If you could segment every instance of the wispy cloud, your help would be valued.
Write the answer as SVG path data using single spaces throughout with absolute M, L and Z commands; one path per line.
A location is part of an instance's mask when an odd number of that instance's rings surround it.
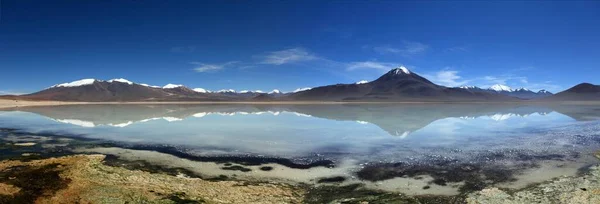
M 546 90 L 551 92 L 556 93 L 565 89 L 561 86 L 556 84 L 551 81 L 544 81 L 546 82 L 538 83 L 528 83 L 528 85 L 527 87 L 532 90 Z
M 460 72 L 453 70 L 449 70 L 451 69 L 447 68 L 431 74 L 425 74 L 424 77 L 427 78 L 433 82 L 437 84 L 438 84 L 450 87 L 456 87 L 464 85 L 469 83 L 471 81 L 469 80 L 464 80 L 463 77 L 459 76 L 458 73 Z
M 497 84 L 515 86 L 524 86 L 528 84 L 529 82 L 527 78 L 526 77 L 518 76 L 507 75 L 503 75 L 501 76 L 488 76 L 480 77 L 473 79 L 477 84 L 475 85 L 482 87 L 486 87 L 486 88 Z
M 534 70 L 537 68 L 533 66 L 522 66 L 520 67 L 509 70 L 512 72 L 520 72 Z
M 450 87 L 456 87 L 468 85 L 476 86 L 482 88 L 488 88 L 496 84 L 506 85 L 515 88 L 523 87 L 535 91 L 543 89 L 548 91 L 555 92 L 561 91 L 563 87 L 551 81 L 539 82 L 531 82 L 527 77 L 521 76 L 507 75 L 493 76 L 491 75 L 475 77 L 467 77 L 461 76 L 459 71 L 447 67 L 441 70 L 422 75 L 428 79 L 437 84 Z
M 354 62 L 348 63 L 347 68 L 348 71 L 352 71 L 358 69 L 374 69 L 384 71 L 388 71 L 393 68 L 398 66 L 401 64 L 395 63 L 384 62 L 370 61 L 364 61 L 360 62 Z
M 177 53 L 186 53 L 193 52 L 197 49 L 196 48 L 195 46 L 179 46 L 175 47 L 173 47 L 169 50 L 172 52 Z
M 5 90 L 0 90 L 0 95 L 22 95 L 26 93 L 20 92 L 11 91 Z
M 513 88 L 518 88 L 522 87 L 527 88 L 534 91 L 543 89 L 548 91 L 555 92 L 561 91 L 563 87 L 551 81 L 537 82 L 531 82 L 527 77 L 519 76 L 501 76 L 497 77 L 493 76 L 485 76 L 480 83 L 479 87 L 484 87 L 486 88 L 495 84 L 507 85 Z
M 395 47 L 388 45 L 381 46 L 377 46 L 373 47 L 373 50 L 381 54 L 399 54 L 403 56 L 408 57 L 423 53 L 429 49 L 429 46 L 425 44 L 417 42 L 405 41 L 404 40 L 403 45 L 404 46 L 399 47 Z
M 193 68 L 194 71 L 199 72 L 211 72 L 218 71 L 230 66 L 234 65 L 238 63 L 237 61 L 232 61 L 224 63 L 220 64 L 209 64 L 198 62 L 192 62 L 189 64 L 195 65 L 195 68 Z
M 271 52 L 264 56 L 260 56 L 261 60 L 260 64 L 279 65 L 300 62 L 305 61 L 309 61 L 317 59 L 315 55 L 302 48 L 293 48 L 289 49 Z
M 466 52 L 470 50 L 465 46 L 456 46 L 454 47 L 450 47 L 445 49 L 446 52 Z

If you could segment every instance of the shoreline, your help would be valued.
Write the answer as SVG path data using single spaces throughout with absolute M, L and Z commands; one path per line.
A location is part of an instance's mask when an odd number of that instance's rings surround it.
M 86 102 L 64 101 L 40 101 L 20 100 L 0 99 L 0 110 L 12 108 L 38 106 L 52 106 L 75 105 L 222 105 L 277 105 L 332 105 L 355 104 L 512 104 L 535 105 L 600 105 L 600 101 L 504 101 L 500 102 L 488 101 L 143 101 L 121 102 Z
M 445 194 L 427 194 L 395 191 L 373 188 L 375 186 L 349 183 L 327 183 L 307 184 L 281 179 L 257 179 L 241 176 L 224 176 L 209 178 L 197 177 L 197 172 L 171 166 L 163 166 L 152 163 L 141 163 L 136 160 L 111 156 L 111 153 L 82 152 L 68 155 L 40 158 L 27 158 L 31 155 L 25 155 L 17 158 L 0 160 L 0 170 L 4 173 L 0 178 L 0 201 L 42 202 L 47 201 L 78 202 L 83 201 L 92 203 L 105 201 L 109 198 L 121 202 L 162 202 L 171 203 L 180 201 L 214 203 L 243 201 L 249 203 L 344 203 L 470 203 L 531 203 L 597 203 L 600 199 L 600 166 L 594 165 L 588 168 L 586 172 L 575 176 L 561 176 L 534 183 L 520 188 L 506 188 L 498 186 L 491 186 L 478 190 Z M 22 182 L 24 180 L 42 177 L 46 178 L 34 183 Z M 39 195 L 40 189 L 45 193 Z M 423 191 L 419 188 L 412 191 Z M 31 191 L 32 187 L 39 191 Z M 265 174 L 273 173 L 266 170 Z
M 595 158 L 599 158 L 600 152 L 591 153 L 593 164 L 578 172 L 553 174 L 546 178 L 513 188 L 503 185 L 506 181 L 511 182 L 513 176 L 527 176 L 516 169 L 507 168 L 505 172 L 500 168 L 483 169 L 474 163 L 436 170 L 435 166 L 443 166 L 437 163 L 432 166 L 413 165 L 401 167 L 394 163 L 373 165 L 365 165 L 360 169 L 350 168 L 341 162 L 333 168 L 320 166 L 307 169 L 291 168 L 276 162 L 258 163 L 242 160 L 200 161 L 158 151 L 114 146 L 102 141 L 81 140 L 62 134 L 33 133 L 14 129 L 6 129 L 0 151 L 6 153 L 0 163 L 0 201 L 12 201 L 23 199 L 75 201 L 62 199 L 84 198 L 93 203 L 102 201 L 108 198 L 117 198 L 124 202 L 155 201 L 202 201 L 213 203 L 229 199 L 244 199 L 249 203 L 273 202 L 280 203 L 359 203 L 363 202 L 376 203 L 448 203 L 452 201 L 475 203 L 502 203 L 505 199 L 533 201 L 549 198 L 553 201 L 562 198 L 573 198 L 588 201 L 600 198 L 600 169 Z M 21 179 L 48 178 L 35 184 L 42 187 L 52 193 L 46 195 L 28 194 L 31 187 Z M 563 166 L 571 160 L 562 158 L 544 163 L 537 172 L 546 172 L 549 167 Z M 213 193 L 211 188 L 219 188 L 219 193 Z M 89 192 L 100 192 L 91 198 Z M 78 196 L 62 197 L 65 193 Z M 181 187 L 180 183 L 185 183 L 187 187 Z M 554 191 L 546 192 L 550 187 Z

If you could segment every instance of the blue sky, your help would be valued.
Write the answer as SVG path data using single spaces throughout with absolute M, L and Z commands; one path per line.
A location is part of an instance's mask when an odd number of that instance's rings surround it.
M 563 90 L 581 82 L 600 83 L 600 6 L 600 2 L 478 2 L 333 1 L 286 1 L 280 2 L 248 1 L 54 1 L 2 0 L 0 17 L 0 93 L 23 93 L 32 92 L 55 84 L 86 78 L 104 79 L 125 78 L 135 82 L 161 86 L 170 83 L 183 84 L 191 88 L 251 90 L 268 90 L 277 89 L 288 91 L 298 88 L 374 79 L 391 68 L 402 65 L 440 84 L 450 86 L 473 85 L 486 87 L 497 83 L 533 89 Z

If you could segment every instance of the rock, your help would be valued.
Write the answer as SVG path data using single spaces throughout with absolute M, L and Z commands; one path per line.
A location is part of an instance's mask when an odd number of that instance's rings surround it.
M 590 173 L 586 175 L 578 177 L 561 177 L 545 183 L 508 193 L 502 190 L 495 188 L 489 188 L 469 194 L 466 200 L 468 204 L 487 203 L 493 204 L 496 203 L 554 203 L 575 204 L 600 203 L 600 166 L 595 166 L 590 168 Z

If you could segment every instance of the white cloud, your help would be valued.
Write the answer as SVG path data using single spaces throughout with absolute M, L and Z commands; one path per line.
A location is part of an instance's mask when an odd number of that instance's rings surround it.
M 422 43 L 416 42 L 403 41 L 403 45 L 401 48 L 397 48 L 387 45 L 383 46 L 379 46 L 373 47 L 373 50 L 381 54 L 399 54 L 405 56 L 411 56 L 419 54 L 424 52 L 429 49 L 429 46 Z
M 395 63 L 382 62 L 370 61 L 364 61 L 362 62 L 353 62 L 348 64 L 347 69 L 349 71 L 350 71 L 358 69 L 375 69 L 377 70 L 388 71 L 393 68 L 397 66 L 399 66 L 399 64 Z
M 196 66 L 193 70 L 197 72 L 206 72 L 217 71 L 223 69 L 227 67 L 235 64 L 239 62 L 236 61 L 232 61 L 221 64 L 207 64 L 199 62 L 193 62 L 189 63 L 192 64 Z
M 450 70 L 446 69 L 447 70 L 442 70 L 434 73 L 432 74 L 427 74 L 423 77 L 427 78 L 433 82 L 440 85 L 451 87 L 456 87 L 464 85 L 470 82 L 469 80 L 460 80 L 463 78 L 457 74 L 460 72 L 454 70 Z
M 288 49 L 279 51 L 271 52 L 261 58 L 263 58 L 260 64 L 280 65 L 297 62 L 306 61 L 317 59 L 317 57 L 309 52 L 302 48 L 291 48 L 293 49 Z

